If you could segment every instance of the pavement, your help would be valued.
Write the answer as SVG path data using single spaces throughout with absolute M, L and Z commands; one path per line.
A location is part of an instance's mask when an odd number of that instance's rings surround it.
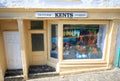
M 111 70 L 100 71 L 94 72 L 90 72 L 78 74 L 70 75 L 62 76 L 48 77 L 44 78 L 32 79 L 26 81 L 120 81 L 120 68 L 115 68 Z

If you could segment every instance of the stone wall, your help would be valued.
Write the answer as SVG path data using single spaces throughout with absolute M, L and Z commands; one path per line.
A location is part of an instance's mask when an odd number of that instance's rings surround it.
M 107 8 L 116 7 L 120 7 L 120 0 L 82 0 L 71 2 L 73 1 L 64 1 L 63 3 L 63 0 L 59 1 L 61 0 L 0 0 L 0 7 L 3 8 Z

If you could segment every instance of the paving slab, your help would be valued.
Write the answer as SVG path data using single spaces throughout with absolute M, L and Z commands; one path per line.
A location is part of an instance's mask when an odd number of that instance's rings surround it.
M 101 71 L 93 72 L 89 72 L 78 74 L 70 75 L 62 76 L 48 77 L 44 78 L 32 79 L 26 81 L 120 81 L 120 68 L 114 68 L 116 69 Z

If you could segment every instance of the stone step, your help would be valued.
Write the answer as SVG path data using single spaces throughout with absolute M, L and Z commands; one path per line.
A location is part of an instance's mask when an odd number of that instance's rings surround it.
M 10 69 L 6 70 L 5 75 L 4 79 L 5 77 L 4 81 L 24 81 L 23 74 L 23 73 L 22 69 L 11 69 L 9 70 Z
M 41 78 L 46 77 L 50 77 L 59 75 L 60 74 L 56 72 L 55 68 L 47 65 L 33 65 L 29 67 L 29 74 L 28 75 L 29 79 Z
M 6 76 L 4 79 L 4 81 L 24 81 L 23 75 L 20 75 L 16 76 Z

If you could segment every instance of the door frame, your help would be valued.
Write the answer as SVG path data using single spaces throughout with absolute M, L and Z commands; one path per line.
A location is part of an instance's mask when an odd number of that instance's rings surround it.
M 30 56 L 29 56 L 29 62 L 30 62 L 30 65 L 44 65 L 44 64 L 47 64 L 47 31 L 46 31 L 46 21 L 43 20 L 43 23 L 44 25 L 43 25 L 43 29 L 41 30 L 38 29 L 38 30 L 31 30 L 30 21 L 39 21 L 39 20 L 29 20 L 27 21 L 27 26 L 29 26 L 27 27 L 28 38 L 29 39 L 28 42 L 29 42 L 29 53 L 30 53 Z M 32 52 L 32 44 L 31 41 L 32 41 L 31 36 L 32 34 L 43 34 L 44 35 L 44 51 L 35 51 L 35 52 Z M 42 58 L 41 57 L 44 57 L 44 59 Z M 42 59 L 41 61 L 40 59 Z M 39 58 L 40 57 L 40 58 Z
M 50 53 L 51 43 L 51 24 L 57 24 L 59 23 L 55 22 L 48 21 L 48 31 L 47 29 L 48 35 L 48 39 L 50 39 L 48 42 L 48 60 L 55 62 L 59 61 L 58 60 L 58 59 L 50 57 Z M 58 56 L 58 58 L 59 58 L 59 57 Z
M 59 20 L 58 21 L 52 20 L 48 20 L 48 24 L 47 28 L 48 26 L 47 30 L 48 34 L 48 38 L 49 40 L 50 39 L 49 41 L 48 39 L 48 58 L 47 64 L 55 68 L 57 70 L 55 71 L 59 73 L 60 71 L 60 67 L 61 55 L 62 51 L 61 46 L 62 48 L 62 41 L 61 43 L 62 39 L 62 28 L 61 24 Z M 57 24 L 58 26 L 58 32 L 59 30 L 58 35 L 58 58 L 56 59 L 57 58 L 52 58 L 50 55 L 51 41 L 51 28 L 51 24 Z

